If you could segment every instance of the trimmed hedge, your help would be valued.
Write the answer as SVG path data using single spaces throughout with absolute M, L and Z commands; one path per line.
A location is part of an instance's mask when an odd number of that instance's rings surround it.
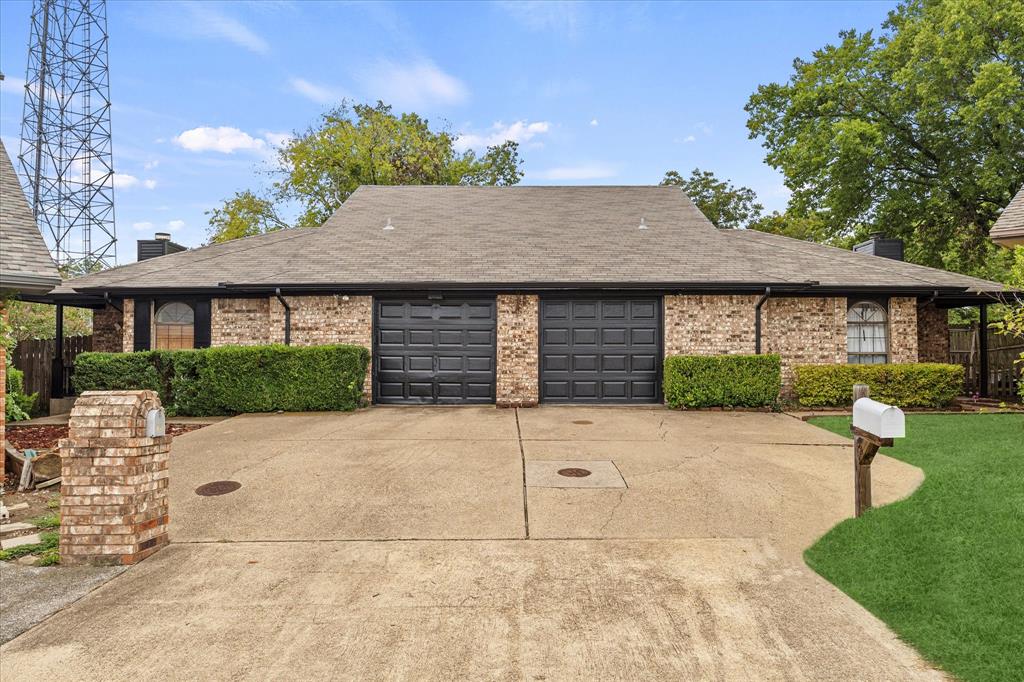
M 963 391 L 964 369 L 961 365 L 934 363 L 911 363 L 913 364 L 845 365 L 801 365 L 794 368 L 796 377 L 794 391 L 800 404 L 809 407 L 839 407 L 852 405 L 852 388 L 855 383 L 865 383 L 871 388 L 871 398 L 902 407 L 943 407 Z
M 666 404 L 672 408 L 731 407 L 758 407 L 773 406 L 777 404 L 781 385 L 781 364 L 779 355 L 744 355 L 690 356 L 679 355 L 666 357 L 664 367 L 664 391 Z
M 369 352 L 365 347 L 338 344 L 304 347 L 278 345 L 258 346 L 228 346 L 195 350 L 124 353 L 83 353 L 76 357 L 73 380 L 76 390 L 148 389 L 157 391 L 169 415 L 208 416 L 251 412 L 352 410 L 360 405 Z

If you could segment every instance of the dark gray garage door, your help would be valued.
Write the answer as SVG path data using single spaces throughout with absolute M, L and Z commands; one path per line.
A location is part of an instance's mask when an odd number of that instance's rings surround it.
M 378 299 L 375 304 L 374 397 L 377 403 L 449 404 L 494 402 L 495 393 L 495 364 L 496 320 L 494 299 L 460 299 L 437 300 L 400 300 Z
M 661 329 L 660 298 L 604 298 L 600 299 L 541 299 L 541 399 L 547 402 L 659 402 L 661 392 Z

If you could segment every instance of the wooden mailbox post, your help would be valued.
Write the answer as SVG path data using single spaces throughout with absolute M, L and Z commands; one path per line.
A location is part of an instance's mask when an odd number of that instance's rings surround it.
M 856 384 L 853 389 L 854 393 L 853 420 L 851 428 L 854 438 L 855 517 L 859 517 L 872 506 L 871 491 L 871 464 L 880 447 L 893 445 L 894 439 L 905 437 L 905 420 L 902 410 L 870 399 L 868 385 Z

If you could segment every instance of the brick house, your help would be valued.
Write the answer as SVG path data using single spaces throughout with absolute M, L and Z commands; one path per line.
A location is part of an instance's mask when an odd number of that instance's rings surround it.
M 792 366 L 803 363 L 948 361 L 947 307 L 993 303 L 1003 286 L 874 254 L 901 255 L 891 240 L 871 239 L 853 252 L 752 231 L 716 229 L 679 189 L 663 187 L 361 187 L 321 228 L 287 230 L 160 256 L 66 282 L 48 297 L 54 303 L 94 306 L 94 349 L 112 351 L 277 343 L 305 344 L 354 343 L 371 348 L 372 360 L 366 394 L 376 403 L 488 403 L 529 406 L 540 402 L 661 402 L 661 361 L 669 354 L 778 353 L 783 359 L 784 391 L 792 384 Z
M 9 295 L 35 295 L 44 294 L 60 282 L 59 274 L 36 223 L 31 209 L 21 189 L 18 178 L 5 147 L 0 141 L 0 315 L 6 319 L 6 311 L 3 303 Z M 6 374 L 7 360 L 5 346 L 0 345 L 0 448 L 2 448 L 5 430 Z M 3 478 L 5 462 L 4 454 L 0 450 L 0 483 Z

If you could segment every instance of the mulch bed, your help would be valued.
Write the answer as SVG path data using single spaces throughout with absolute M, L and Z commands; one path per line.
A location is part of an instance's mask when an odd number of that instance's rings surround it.
M 57 448 L 59 439 L 68 438 L 68 425 L 45 425 L 19 426 L 15 424 L 7 424 L 6 441 L 19 450 L 31 449 L 40 450 Z M 184 424 L 168 423 L 166 429 L 167 434 L 173 437 L 202 428 L 204 424 Z

